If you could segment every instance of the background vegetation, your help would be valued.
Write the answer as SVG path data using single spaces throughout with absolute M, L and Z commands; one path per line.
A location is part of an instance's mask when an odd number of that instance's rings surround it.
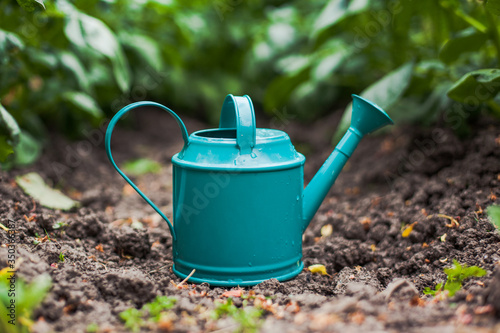
M 500 73 L 497 69 L 500 56 L 499 22 L 500 0 L 348 0 L 312 1 L 217 0 L 211 1 L 147 0 L 0 0 L 0 103 L 0 160 L 6 166 L 31 164 L 46 142 L 47 132 L 55 130 L 74 138 L 80 137 L 86 128 L 99 125 L 102 120 L 130 102 L 149 99 L 167 104 L 177 111 L 189 113 L 206 121 L 216 122 L 224 96 L 228 93 L 250 95 L 257 107 L 273 116 L 290 117 L 305 121 L 317 118 L 348 103 L 350 93 L 358 93 L 385 107 L 397 123 L 412 122 L 428 124 L 439 120 L 458 131 L 464 131 L 468 122 L 482 111 L 500 115 L 497 94 L 500 88 Z M 343 131 L 350 120 L 347 106 L 339 131 Z

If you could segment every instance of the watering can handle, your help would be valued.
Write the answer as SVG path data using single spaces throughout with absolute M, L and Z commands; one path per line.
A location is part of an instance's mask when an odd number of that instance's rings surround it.
M 241 154 L 248 154 L 252 152 L 252 148 L 256 145 L 256 124 L 254 111 L 252 101 L 248 95 L 242 96 L 234 96 L 230 94 L 225 98 L 221 112 L 220 123 L 219 128 L 223 128 L 236 129 L 236 136 L 237 144 L 240 150 Z
M 176 237 L 172 223 L 169 220 L 163 213 L 140 189 L 119 169 L 114 160 L 111 153 L 110 142 L 111 144 L 111 135 L 116 124 L 121 117 L 133 109 L 145 106 L 152 106 L 160 108 L 171 114 L 175 119 L 181 130 L 181 132 L 184 142 L 183 148 L 179 154 L 183 154 L 189 142 L 187 129 L 179 116 L 170 109 L 158 103 L 147 101 L 133 103 L 123 108 L 114 115 L 107 128 L 105 138 L 105 148 L 108 158 L 113 166 L 117 171 L 148 204 L 167 222 L 174 241 L 176 240 Z

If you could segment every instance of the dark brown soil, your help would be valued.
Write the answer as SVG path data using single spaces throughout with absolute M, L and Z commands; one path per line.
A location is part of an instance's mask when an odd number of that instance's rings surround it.
M 324 264 L 330 276 L 313 275 L 306 269 L 295 279 L 285 282 L 270 280 L 244 291 L 254 290 L 256 297 L 247 301 L 264 309 L 260 330 L 264 332 L 353 331 L 468 331 L 476 329 L 496 331 L 499 322 L 495 315 L 500 313 L 500 236 L 486 216 L 486 208 L 500 198 L 500 125 L 487 118 L 475 126 L 473 137 L 460 140 L 448 129 L 399 128 L 392 133 L 365 139 L 346 167 L 304 235 L 304 265 Z M 14 220 L 18 231 L 19 276 L 28 281 L 43 273 L 51 274 L 53 286 L 42 305 L 36 312 L 34 332 L 85 332 L 89 324 L 98 324 L 100 332 L 127 332 L 118 314 L 131 307 L 139 308 L 159 295 L 169 295 L 178 298 L 167 325 L 145 328 L 144 331 L 166 329 L 178 332 L 217 331 L 234 332 L 239 326 L 231 318 L 211 319 L 209 315 L 228 289 L 199 285 L 188 285 L 180 290 L 175 287 L 180 281 L 172 272 L 171 238 L 166 225 L 154 212 L 113 170 L 104 153 L 102 132 L 96 131 L 85 140 L 70 143 L 56 136 L 39 162 L 31 168 L 0 173 L 0 222 L 6 225 L 8 219 Z M 135 177 L 136 183 L 171 217 L 171 156 L 181 148 L 179 131 L 167 114 L 147 110 L 136 121 L 138 129 L 117 129 L 113 139 L 114 156 L 118 163 L 139 157 L 150 157 L 164 165 L 160 173 Z M 329 140 L 335 125 L 335 118 L 328 118 L 311 125 L 290 124 L 285 128 L 299 148 L 309 151 L 305 172 L 307 182 L 330 152 Z M 41 207 L 16 186 L 13 177 L 33 170 L 80 203 L 82 207 L 70 212 L 61 212 Z M 454 258 L 464 264 L 481 266 L 489 273 L 485 277 L 468 279 L 456 296 L 435 299 L 422 293 L 424 287 L 433 287 L 447 278 L 442 269 L 450 266 Z M 0 229 L 0 257 L 3 264 L 7 256 L 7 234 Z M 415 222 L 413 230 L 406 239 L 402 237 L 403 226 Z M 334 228 L 331 236 L 322 237 L 320 228 L 329 224 Z M 206 126 L 189 120 L 187 125 L 189 132 Z M 34 244 L 37 235 L 49 234 L 51 239 Z M 436 214 L 453 217 L 460 225 L 452 226 L 449 220 Z M 52 229 L 56 222 L 67 223 L 63 229 Z M 234 297 L 234 305 L 243 306 L 242 298 Z M 59 260 L 60 252 L 65 255 L 64 263 Z

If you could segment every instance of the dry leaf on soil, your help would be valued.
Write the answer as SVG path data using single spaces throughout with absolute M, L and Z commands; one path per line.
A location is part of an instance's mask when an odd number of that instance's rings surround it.
M 333 231 L 333 228 L 331 224 L 326 224 L 328 225 L 324 225 L 321 229 L 321 236 L 323 237 L 327 237 L 331 235 Z
M 243 290 L 241 289 L 234 289 L 227 291 L 222 294 L 222 297 L 241 297 L 243 293 Z
M 325 266 L 321 264 L 315 264 L 308 267 L 309 271 L 314 274 L 318 274 L 330 276 L 327 272 Z
M 415 222 L 411 224 L 406 226 L 404 230 L 402 232 L 402 237 L 405 238 L 409 236 L 413 230 L 414 226 L 419 222 Z

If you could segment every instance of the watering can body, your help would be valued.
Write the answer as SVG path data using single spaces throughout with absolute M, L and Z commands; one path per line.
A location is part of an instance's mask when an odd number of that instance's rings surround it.
M 181 157 L 177 154 L 172 158 L 174 186 L 174 215 L 176 239 L 173 246 L 174 272 L 184 278 L 195 268 L 196 270 L 191 282 L 207 282 L 213 285 L 240 286 L 256 284 L 271 277 L 286 280 L 298 274 L 304 268 L 301 261 L 302 253 L 302 201 L 304 156 L 296 152 L 285 133 L 277 130 L 257 129 L 254 148 L 246 154 L 241 153 L 241 149 L 235 143 L 236 130 L 195 131 L 190 137 L 189 146 Z
M 357 144 L 368 128 L 350 130 L 305 190 L 303 180 L 304 156 L 296 151 L 287 134 L 278 130 L 256 128 L 253 106 L 248 96 L 241 97 L 228 95 L 223 104 L 219 129 L 198 130 L 189 136 L 180 118 L 168 108 L 154 102 L 140 102 L 129 105 L 117 113 L 108 126 L 105 143 L 109 159 L 115 168 L 168 223 L 173 239 L 173 272 L 181 278 L 189 277 L 189 282 L 200 283 L 206 282 L 215 286 L 245 286 L 254 285 L 273 277 L 283 282 L 299 274 L 303 268 L 302 257 L 302 234 L 340 171 Z M 173 171 L 173 223 L 135 185 L 116 165 L 111 155 L 110 144 L 112 130 L 119 118 L 132 109 L 146 105 L 160 107 L 172 114 L 180 127 L 184 141 L 184 148 L 172 157 Z M 378 128 L 393 121 L 378 108 L 383 113 Z M 369 108 L 377 107 L 369 103 Z

